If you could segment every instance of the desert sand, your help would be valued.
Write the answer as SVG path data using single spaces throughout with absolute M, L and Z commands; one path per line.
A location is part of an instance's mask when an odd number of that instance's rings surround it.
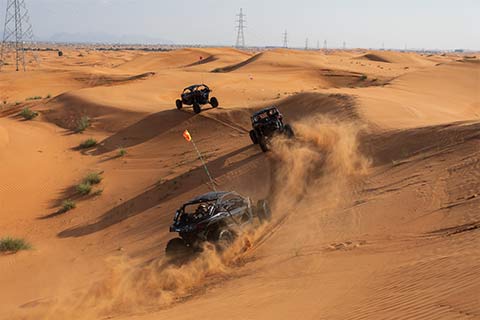
M 0 236 L 25 238 L 33 249 L 0 256 L 0 319 L 415 319 L 480 319 L 480 61 L 460 55 L 433 55 L 384 51 L 304 51 L 280 49 L 260 52 L 246 52 L 228 48 L 181 49 L 167 52 L 105 51 L 65 48 L 63 58 L 52 52 L 40 52 L 41 63 L 25 74 L 6 67 L 0 74 L 0 140 Z M 168 232 L 175 210 L 188 198 L 209 191 L 208 180 L 192 147 L 181 135 L 188 128 L 205 158 L 219 190 L 234 190 L 255 200 L 267 197 L 273 207 L 273 222 L 244 234 L 222 255 L 209 250 L 181 265 L 168 263 L 164 255 L 165 243 L 175 235 Z M 277 138 L 272 151 L 265 154 L 249 140 L 250 113 L 267 105 L 277 105 L 297 133 L 294 144 Z M 216 109 L 206 108 L 196 116 L 190 108 L 176 111 L 174 103 L 183 88 L 194 83 L 208 83 L 221 105 Z M 89 172 L 102 172 L 101 195 L 79 197 L 74 187 Z M 40 114 L 33 121 L 24 121 L 17 115 L 26 106 Z M 92 125 L 81 134 L 74 131 L 80 117 L 89 116 Z M 76 208 L 60 215 L 57 211 L 64 199 L 76 200 Z M 79 150 L 77 145 L 91 137 L 100 143 L 91 149 Z M 36 95 L 42 99 L 26 100 Z M 120 148 L 127 154 L 119 157 Z

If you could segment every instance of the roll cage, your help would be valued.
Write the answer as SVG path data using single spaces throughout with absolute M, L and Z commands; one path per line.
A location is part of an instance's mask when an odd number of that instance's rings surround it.
M 198 85 L 194 85 L 184 88 L 183 93 L 190 93 L 195 91 L 210 92 L 210 88 L 207 85 L 203 84 L 196 84 Z
M 270 122 L 273 117 L 276 120 L 280 120 L 284 117 L 283 116 L 275 106 L 265 108 L 258 111 L 254 113 L 251 117 L 252 124 L 258 124 Z
M 215 213 L 222 212 L 226 212 L 230 213 L 231 210 L 242 205 L 249 205 L 249 200 L 244 198 L 236 192 L 210 192 L 203 195 L 197 197 L 183 204 L 181 208 L 177 210 L 174 219 L 174 223 L 177 223 L 187 219 L 197 212 L 195 209 L 195 212 L 187 212 L 186 208 L 190 206 L 194 206 L 198 209 L 202 205 L 207 205 L 208 209 L 207 215 L 212 217 Z

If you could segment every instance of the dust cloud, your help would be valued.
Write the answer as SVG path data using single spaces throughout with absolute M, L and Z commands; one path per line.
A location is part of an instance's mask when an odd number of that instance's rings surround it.
M 219 253 L 212 244 L 205 245 L 202 252 L 187 261 L 176 263 L 162 257 L 146 263 L 139 262 L 122 256 L 109 258 L 106 263 L 108 269 L 104 278 L 71 297 L 59 299 L 46 318 L 53 319 L 86 319 L 146 312 L 165 308 L 182 301 L 200 292 L 210 284 L 235 275 L 244 258 L 248 257 L 251 248 L 271 230 L 269 226 L 264 225 L 243 233 L 231 247 Z M 291 213 L 299 206 L 308 206 L 308 198 L 328 190 L 328 200 L 335 204 L 351 177 L 366 174 L 370 162 L 358 152 L 358 135 L 363 126 L 356 123 L 341 123 L 328 118 L 316 118 L 296 123 L 294 127 L 297 139 L 293 141 L 282 138 L 274 138 L 271 155 L 274 180 L 271 198 L 275 218 L 272 224 L 282 216 L 276 212 Z
M 279 138 L 273 141 L 274 145 L 274 156 L 277 160 L 273 172 L 274 177 L 273 190 L 275 208 L 288 211 L 296 206 L 307 197 L 318 196 L 328 191 L 329 199 L 334 205 L 352 179 L 367 174 L 371 162 L 368 158 L 361 154 L 358 148 L 358 138 L 361 131 L 366 129 L 365 125 L 355 122 L 340 122 L 334 119 L 326 117 L 315 117 L 294 124 L 296 138 L 294 142 L 284 138 Z

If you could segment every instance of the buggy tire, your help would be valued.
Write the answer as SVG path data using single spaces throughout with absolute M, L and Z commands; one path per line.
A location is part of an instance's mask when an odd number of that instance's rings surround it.
M 218 106 L 219 104 L 217 99 L 216 97 L 212 97 L 210 100 L 210 104 L 212 107 L 213 108 L 219 107 Z
M 199 114 L 201 112 L 201 108 L 199 104 L 198 103 L 194 103 L 193 105 L 193 109 L 196 114 Z
M 183 239 L 179 238 L 176 238 L 169 240 L 166 246 L 165 253 L 167 257 L 176 257 L 188 255 L 191 251 Z
M 269 148 L 265 139 L 266 138 L 261 137 L 258 142 L 258 144 L 259 144 L 262 151 L 263 152 L 268 152 L 269 150 Z
M 183 105 L 182 100 L 178 99 L 176 101 L 176 107 L 178 110 L 182 109 Z
M 285 124 L 284 127 L 284 133 L 287 138 L 291 139 L 295 137 L 295 136 L 294 132 L 292 128 L 289 124 Z
M 258 137 L 255 130 L 250 130 L 249 135 L 251 140 L 253 144 L 257 144 L 259 143 L 258 138 Z
M 227 228 L 222 228 L 217 231 L 216 240 L 216 244 L 217 250 L 222 251 L 223 251 L 232 245 L 236 238 L 236 236 L 234 232 Z
M 267 200 L 260 200 L 257 202 L 256 211 L 257 216 L 262 223 L 270 221 L 272 216 L 270 207 Z

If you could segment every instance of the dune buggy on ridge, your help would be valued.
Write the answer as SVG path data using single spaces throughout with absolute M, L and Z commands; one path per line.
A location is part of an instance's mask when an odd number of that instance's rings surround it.
M 252 129 L 249 134 L 253 144 L 259 144 L 262 151 L 266 153 L 269 149 L 269 142 L 275 135 L 280 134 L 284 135 L 288 138 L 294 138 L 294 132 L 291 126 L 283 123 L 283 116 L 275 106 L 271 106 L 260 110 L 254 113 L 251 117 Z
M 210 97 L 211 89 L 207 85 L 203 84 L 195 84 L 197 85 L 192 85 L 184 89 L 181 95 L 181 99 L 176 99 L 176 106 L 178 110 L 182 109 L 183 105 L 192 105 L 195 113 L 201 113 L 201 105 L 210 104 L 215 109 L 218 105 L 218 100 L 214 97 Z
M 233 242 L 238 235 L 248 226 L 253 224 L 256 218 L 261 222 L 268 221 L 271 217 L 271 212 L 267 200 L 258 200 L 257 205 L 253 205 L 250 198 L 242 196 L 235 192 L 225 192 L 210 192 L 196 197 L 182 205 L 176 212 L 173 223 L 170 228 L 170 232 L 177 232 L 179 237 L 172 239 L 167 243 L 166 250 L 167 256 L 172 256 L 181 255 L 196 251 L 201 250 L 201 244 L 207 242 L 214 243 L 217 247 L 221 249 L 226 247 Z

